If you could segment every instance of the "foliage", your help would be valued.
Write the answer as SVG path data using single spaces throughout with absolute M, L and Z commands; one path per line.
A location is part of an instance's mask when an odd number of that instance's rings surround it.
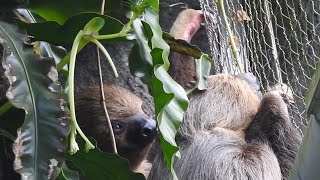
M 93 140 L 89 140 L 78 125 L 75 117 L 74 96 L 74 70 L 77 53 L 89 43 L 94 43 L 106 57 L 112 68 L 115 76 L 118 76 L 110 55 L 100 42 L 106 42 L 123 41 L 135 44 L 130 54 L 129 63 L 131 72 L 141 78 L 148 86 L 153 98 L 158 125 L 160 142 L 167 165 L 176 179 L 172 166 L 174 155 L 178 155 L 178 147 L 175 141 L 175 136 L 182 120 L 184 112 L 188 106 L 188 99 L 185 90 L 171 78 L 167 71 L 169 67 L 169 62 L 168 58 L 171 44 L 172 50 L 188 54 L 197 58 L 198 87 L 201 90 L 205 88 L 205 80 L 209 72 L 210 63 L 207 56 L 203 55 L 199 49 L 184 41 L 175 39 L 167 33 L 163 33 L 159 24 L 159 0 L 131 0 L 127 1 L 107 0 L 105 12 L 118 12 L 122 16 L 127 15 L 128 20 L 125 24 L 111 16 L 96 14 L 100 10 L 101 2 L 96 0 L 90 1 L 81 0 L 76 2 L 69 0 L 45 1 L 25 1 L 6 1 L 6 5 L 14 7 L 18 4 L 22 7 L 30 10 L 43 18 L 40 22 L 35 22 L 31 14 L 27 19 L 20 19 L 17 24 L 37 41 L 34 46 L 25 45 L 26 34 L 18 32 L 17 28 L 5 23 L 0 23 L 0 32 L 1 42 L 4 48 L 4 66 L 11 85 L 7 92 L 7 97 L 12 105 L 25 111 L 25 118 L 23 124 L 18 130 L 18 135 L 15 141 L 14 150 L 16 157 L 16 168 L 19 173 L 34 179 L 56 178 L 61 179 L 79 179 L 78 174 L 67 167 L 65 160 L 69 160 L 82 170 L 88 178 L 107 179 L 143 179 L 142 175 L 131 172 L 126 161 L 115 155 L 106 154 L 95 148 Z M 68 76 L 67 89 L 62 89 L 59 84 L 57 72 Z M 0 135 L 5 135 L 12 138 L 6 129 L 0 126 Z M 6 103 L 6 106 L 0 107 L 1 115 L 6 114 L 8 107 Z M 61 48 L 52 45 L 64 46 L 70 52 L 62 53 Z M 65 115 L 68 109 L 65 105 L 67 98 L 70 110 L 70 116 Z M 67 73 L 63 74 L 61 70 L 64 66 Z M 67 91 L 68 98 L 62 94 Z M 55 58 L 56 65 L 52 59 L 47 57 Z M 82 139 L 75 138 L 79 134 Z M 65 158 L 68 147 L 69 152 Z
M 0 23 L 0 33 L 4 50 L 3 66 L 6 70 L 6 75 L 10 82 L 10 86 L 7 92 L 7 97 L 14 106 L 25 110 L 25 120 L 23 124 L 18 130 L 18 135 L 13 147 L 16 156 L 15 165 L 16 170 L 25 176 L 31 179 L 43 179 L 51 176 L 54 169 L 63 161 L 66 148 L 66 140 L 68 129 L 68 123 L 65 111 L 65 101 L 60 94 L 59 84 L 55 84 L 57 79 L 57 74 L 55 71 L 53 61 L 47 58 L 42 58 L 38 55 L 33 54 L 32 47 L 24 47 L 24 40 L 26 40 L 26 35 L 17 32 L 13 26 L 5 23 Z

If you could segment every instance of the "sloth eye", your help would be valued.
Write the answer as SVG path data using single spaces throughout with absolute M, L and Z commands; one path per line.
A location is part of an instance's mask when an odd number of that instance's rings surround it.
M 119 134 L 123 132 L 125 128 L 124 129 L 124 124 L 122 122 L 116 121 L 114 122 L 112 122 L 112 127 L 115 134 Z

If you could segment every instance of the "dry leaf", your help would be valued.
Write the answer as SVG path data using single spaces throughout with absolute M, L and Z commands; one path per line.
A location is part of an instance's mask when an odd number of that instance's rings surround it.
M 251 21 L 251 18 L 247 15 L 246 11 L 240 10 L 239 9 L 236 13 L 236 19 L 238 22 L 243 21 Z

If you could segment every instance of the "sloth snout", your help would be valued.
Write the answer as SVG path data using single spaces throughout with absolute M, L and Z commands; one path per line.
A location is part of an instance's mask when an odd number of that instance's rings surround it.
M 141 131 L 141 135 L 144 137 L 147 137 L 154 138 L 156 134 L 156 122 L 155 124 L 154 120 L 145 120 L 145 123 Z
M 155 120 L 149 118 L 145 115 L 140 115 L 138 116 L 137 116 L 133 119 L 129 121 L 128 128 L 126 135 L 126 139 L 127 137 L 129 141 L 139 146 L 140 147 L 144 147 L 150 144 L 156 137 L 157 132 Z

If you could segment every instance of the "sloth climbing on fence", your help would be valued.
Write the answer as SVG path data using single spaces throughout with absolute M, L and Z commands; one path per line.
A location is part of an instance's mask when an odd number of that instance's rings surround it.
M 244 179 L 265 180 L 277 180 L 286 179 L 292 166 L 301 140 L 301 136 L 298 130 L 292 124 L 288 115 L 287 104 L 292 98 L 291 90 L 285 85 L 276 85 L 261 97 L 256 79 L 250 72 L 242 75 L 232 75 L 222 74 L 209 76 L 207 80 L 207 89 L 204 91 L 199 91 L 195 92 L 191 95 L 189 107 L 184 116 L 184 120 L 176 138 L 176 140 L 180 148 L 181 158 L 175 158 L 174 167 L 176 174 L 180 180 L 240 180 Z M 171 34 L 188 34 L 192 36 L 183 39 L 190 40 L 194 33 L 184 32 L 195 29 L 189 27 L 191 21 L 193 28 L 196 21 L 200 25 L 201 13 L 195 10 L 185 10 L 178 17 L 174 25 L 181 28 L 173 28 Z M 183 58 L 178 59 L 178 63 L 173 63 L 177 60 L 172 55 L 170 60 L 172 65 L 176 65 L 175 70 L 170 72 L 173 78 L 179 83 L 183 85 L 187 85 L 187 80 L 191 81 L 195 79 L 195 67 L 193 63 L 183 63 Z M 149 176 L 149 180 L 157 180 L 172 179 L 172 176 L 168 170 L 160 149 L 154 160 L 152 168 Z M 194 73 L 185 73 L 185 69 Z M 186 75 L 181 79 L 180 74 Z

